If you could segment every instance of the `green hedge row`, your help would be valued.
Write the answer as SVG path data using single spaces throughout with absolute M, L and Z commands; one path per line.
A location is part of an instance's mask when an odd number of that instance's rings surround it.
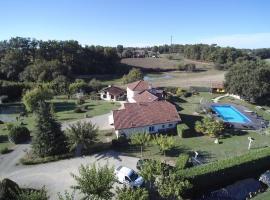
M 185 138 L 189 137 L 190 129 L 186 124 L 178 124 L 177 127 L 177 133 L 180 138 Z
M 223 160 L 219 160 L 211 163 L 190 168 L 185 169 L 178 171 L 179 175 L 190 180 L 193 185 L 192 193 L 198 193 L 208 191 L 211 189 L 219 188 L 232 183 L 239 180 L 252 177 L 256 177 L 270 168 L 270 147 L 261 149 L 253 150 L 246 154 L 239 156 Z

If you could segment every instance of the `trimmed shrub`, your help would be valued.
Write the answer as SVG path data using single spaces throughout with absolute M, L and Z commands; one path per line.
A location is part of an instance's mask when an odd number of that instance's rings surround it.
M 74 112 L 77 113 L 84 113 L 85 111 L 80 107 L 78 107 L 74 109 Z
M 231 184 L 236 181 L 243 179 L 257 176 L 269 169 L 270 157 L 270 148 L 268 147 L 266 148 L 253 150 L 246 154 L 240 156 L 234 157 L 228 159 L 220 160 L 207 164 L 185 169 L 178 171 L 178 176 L 189 179 L 194 186 L 190 194 L 194 195 L 196 190 L 197 195 L 207 191 L 215 189 Z
M 7 147 L 5 147 L 0 149 L 0 154 L 6 154 L 12 151 Z
M 15 126 L 13 127 L 9 130 L 8 137 L 10 141 L 16 144 L 27 142 L 30 138 L 30 132 L 26 127 L 22 126 Z
M 178 124 L 177 127 L 177 133 L 180 138 L 185 138 L 189 136 L 189 131 L 190 131 L 189 127 L 185 124 Z
M 176 165 L 175 165 L 177 169 L 177 170 L 181 170 L 186 168 L 189 167 L 189 155 L 187 154 L 183 154 L 179 155 L 179 156 L 176 161 Z

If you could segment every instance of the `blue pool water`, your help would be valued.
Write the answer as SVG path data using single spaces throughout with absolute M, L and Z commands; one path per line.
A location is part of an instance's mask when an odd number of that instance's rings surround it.
M 246 123 L 250 122 L 250 119 L 243 114 L 239 111 L 233 106 L 229 105 L 211 105 L 212 109 L 226 122 L 242 123 Z

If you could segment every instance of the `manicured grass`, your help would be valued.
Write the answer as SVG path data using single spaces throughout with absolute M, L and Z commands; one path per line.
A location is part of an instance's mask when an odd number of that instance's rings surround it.
M 254 200 L 266 200 L 270 198 L 270 190 L 268 189 L 267 191 L 260 194 L 259 194 L 253 198 L 251 199 Z
M 253 149 L 260 148 L 267 146 L 270 146 L 270 135 L 262 135 L 256 132 L 249 131 L 245 132 L 238 131 L 231 133 L 227 131 L 224 135 L 224 137 L 220 139 L 220 144 L 215 144 L 214 141 L 215 139 L 208 136 L 201 136 L 186 138 L 181 138 L 178 136 L 173 136 L 175 143 L 175 148 L 167 153 L 167 158 L 165 159 L 173 162 L 179 154 L 184 153 L 188 153 L 194 156 L 194 151 L 199 151 L 205 161 L 212 161 L 232 157 L 243 154 L 248 152 L 248 137 L 251 137 L 255 139 L 252 146 Z M 200 101 L 207 101 L 209 102 L 219 94 L 211 94 L 206 92 L 202 92 L 198 95 L 194 95 L 190 97 L 186 98 L 181 98 L 176 102 L 178 106 L 177 107 L 180 112 L 180 116 L 182 120 L 182 123 L 186 123 L 191 129 L 194 129 L 195 122 L 203 117 L 203 115 L 198 115 L 195 113 Z M 163 159 L 163 155 L 161 155 L 156 145 L 151 145 L 145 149 L 144 156 L 147 157 L 154 157 L 158 159 Z M 133 146 L 131 146 L 122 151 L 130 155 L 140 157 L 140 148 Z M 254 105 L 241 101 L 243 105 L 249 108 Z M 228 102 L 224 98 L 224 102 Z
M 55 98 L 51 101 L 55 106 L 55 114 L 57 118 L 60 122 L 69 121 L 85 118 L 85 116 L 91 117 L 104 114 L 109 112 L 114 109 L 116 109 L 121 105 L 118 103 L 108 102 L 104 101 L 86 100 L 84 104 L 79 106 L 83 108 L 87 105 L 87 108 L 85 112 L 81 113 L 75 113 L 74 110 L 78 105 L 76 105 L 76 100 L 72 99 L 71 100 L 67 99 L 63 99 Z M 9 148 L 13 146 L 8 140 L 7 135 L 8 132 L 5 124 L 1 124 L 0 127 L 0 149 L 5 147 L 9 147 Z M 34 123 L 35 125 L 34 118 L 35 118 L 33 114 L 29 114 L 28 117 L 25 117 L 21 118 L 21 120 L 17 122 L 13 122 L 14 124 L 18 124 L 21 122 L 26 125 L 31 132 L 34 128 Z M 19 116 L 19 114 L 9 114 L 9 116 L 15 117 Z

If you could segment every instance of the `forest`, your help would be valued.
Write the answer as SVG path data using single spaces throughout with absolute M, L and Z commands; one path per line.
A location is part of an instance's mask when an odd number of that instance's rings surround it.
M 119 65 L 120 58 L 117 54 L 116 48 L 99 46 L 82 46 L 76 40 L 60 41 L 53 40 L 45 41 L 26 38 L 16 37 L 9 40 L 0 41 L 0 79 L 12 81 L 30 81 L 34 82 L 51 81 L 59 75 L 63 75 L 67 77 L 74 75 L 85 74 L 83 75 L 96 74 L 112 74 L 125 72 Z

